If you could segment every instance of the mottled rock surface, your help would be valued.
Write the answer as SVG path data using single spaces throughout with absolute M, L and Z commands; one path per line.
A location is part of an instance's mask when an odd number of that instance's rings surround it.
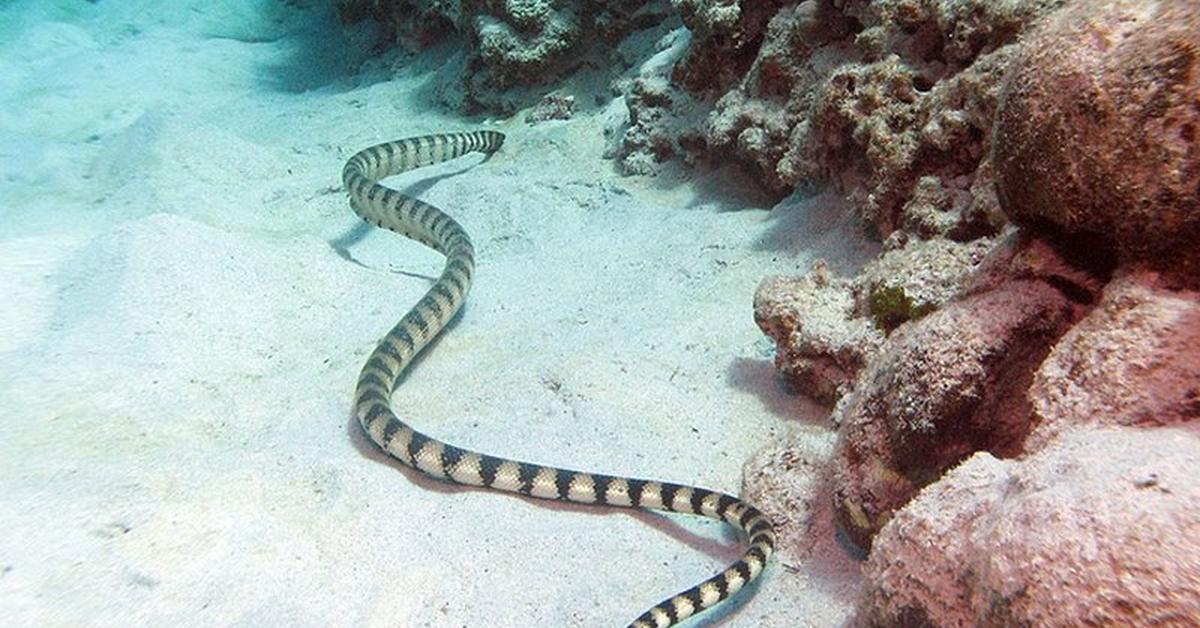
M 818 515 L 828 516 L 829 477 L 828 470 L 835 439 L 834 433 L 824 428 L 809 426 L 796 429 L 755 454 L 744 466 L 743 495 L 771 518 L 776 530 L 780 550 L 787 552 L 790 560 L 799 560 L 808 556 L 817 540 L 813 533 Z
M 800 184 L 832 183 L 851 195 L 863 217 L 885 236 L 901 226 L 918 230 L 923 237 L 940 234 L 963 240 L 993 233 L 1002 220 L 990 185 L 989 138 L 999 87 L 1019 34 L 1037 18 L 1063 3 L 1059 0 L 946 2 L 901 0 L 850 0 L 841 4 L 812 0 L 779 8 L 760 35 L 752 20 L 741 21 L 743 39 L 762 42 L 742 79 L 719 96 L 705 126 L 706 152 L 732 155 L 759 173 L 764 184 L 781 192 Z M 691 50 L 688 59 L 705 58 Z
M 441 42 L 452 41 L 464 52 L 456 75 L 438 89 L 442 101 L 468 112 L 491 111 L 507 114 L 536 103 L 541 96 L 554 88 L 553 82 L 586 68 L 623 69 L 628 62 L 613 52 L 618 44 L 629 32 L 661 23 L 670 12 L 665 2 L 580 0 L 370 0 L 337 0 L 336 5 L 343 21 L 348 23 L 370 18 L 384 26 L 387 43 L 409 51 L 419 51 Z
M 929 485 L 878 529 L 867 566 L 860 618 L 869 625 L 1186 625 L 1200 615 L 1200 501 L 1190 481 L 1200 464 L 1200 295 L 1196 293 L 1197 172 L 1195 144 L 1197 4 L 1180 2 L 1101 2 L 1073 4 L 1032 35 L 1006 88 L 997 125 L 994 162 L 1000 203 L 1023 229 L 992 252 L 967 290 L 988 292 L 1017 278 L 1056 287 L 1082 319 L 1061 337 L 1034 373 L 1010 393 L 1027 399 L 1030 423 L 1016 453 L 978 454 Z M 846 433 L 840 447 L 860 447 L 871 439 Z M 852 478 L 866 484 L 884 474 L 861 472 Z
M 884 333 L 874 325 L 870 319 L 856 314 L 852 283 L 848 279 L 835 277 L 824 264 L 819 264 L 805 277 L 770 277 L 761 283 L 755 294 L 754 307 L 755 320 L 761 329 L 776 342 L 776 367 L 789 378 L 796 389 L 822 402 L 831 403 L 849 390 L 866 361 L 884 341 Z
M 834 421 L 841 425 L 834 469 L 834 503 L 840 525 L 854 543 L 867 548 L 873 535 L 921 488 L 975 451 L 989 451 L 1004 457 L 1020 453 L 1032 416 L 1024 393 L 1038 365 L 1070 321 L 1071 306 L 1060 292 L 1041 282 L 1014 281 L 990 291 L 972 295 L 897 329 L 861 374 L 856 387 L 837 409 Z
M 927 240 L 913 240 L 885 251 L 880 257 L 868 264 L 854 280 L 858 313 L 869 317 L 879 329 L 890 331 L 905 322 L 917 319 L 937 309 L 958 296 L 993 245 L 990 240 L 982 239 L 967 243 L 960 243 L 941 238 Z
M 1002 461 L 986 453 L 977 454 L 924 490 L 881 531 L 867 563 L 860 620 L 871 626 L 920 626 L 1111 625 L 1131 626 L 1190 625 L 1200 616 L 1200 486 L 1193 479 L 1200 475 L 1200 432 L 1194 424 L 1189 428 L 1140 429 L 1112 428 L 1074 432 L 1023 460 Z
M 850 390 L 864 364 L 878 350 L 889 332 L 903 323 L 920 318 L 955 298 L 969 281 L 993 244 L 985 239 L 963 244 L 940 238 L 922 241 L 916 240 L 888 250 L 851 279 L 836 276 L 820 261 L 803 277 L 776 276 L 765 279 L 756 290 L 754 303 L 755 319 L 761 330 L 776 342 L 776 365 L 800 392 L 824 403 L 833 404 Z
M 1064 336 L 1038 370 L 1029 391 L 1038 425 L 1030 437 L 1029 448 L 1037 449 L 1070 429 L 1089 424 L 1147 426 L 1176 424 L 1200 420 L 1200 291 L 1179 289 L 1156 273 L 1146 271 L 1120 276 L 1108 285 L 1099 304 Z
M 1124 261 L 1148 261 L 1193 283 L 1200 283 L 1200 110 L 1200 3 L 1183 0 L 1109 0 L 1073 4 L 1051 18 L 1028 39 L 1005 86 L 998 112 L 994 148 L 997 188 L 1004 211 L 1025 225 L 1051 225 L 1069 233 L 1085 233 L 1118 250 Z
M 572 95 L 551 93 L 545 96 L 526 114 L 525 119 L 526 123 L 534 124 L 551 120 L 568 120 L 575 114 L 576 100 Z

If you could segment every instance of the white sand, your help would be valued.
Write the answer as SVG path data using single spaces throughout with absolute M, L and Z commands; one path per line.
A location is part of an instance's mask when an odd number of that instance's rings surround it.
M 619 626 L 649 605 L 723 567 L 739 550 L 731 535 L 714 522 L 551 504 L 447 486 L 422 478 L 379 455 L 349 418 L 352 383 L 373 342 L 416 300 L 441 268 L 441 257 L 399 237 L 360 225 L 337 188 L 343 160 L 359 148 L 396 137 L 488 125 L 509 134 L 503 151 L 485 162 L 476 155 L 392 181 L 458 216 L 477 244 L 479 269 L 467 309 L 400 387 L 395 400 L 418 428 L 458 444 L 544 463 L 697 484 L 738 493 L 742 460 L 797 421 L 821 419 L 779 388 L 766 341 L 751 321 L 750 296 L 763 275 L 804 269 L 816 254 L 855 264 L 862 244 L 834 210 L 792 200 L 778 213 L 749 207 L 717 178 L 691 183 L 616 177 L 602 155 L 603 113 L 543 125 L 461 120 L 429 103 L 439 61 L 417 63 L 403 70 L 297 93 L 317 59 L 300 46 L 319 40 L 319 12 L 260 16 L 275 3 L 25 2 L 0 4 L 0 501 L 0 615 L 7 626 L 166 625 Z M 826 626 L 845 621 L 858 568 L 826 537 L 814 557 L 796 566 L 777 560 L 754 595 L 691 626 Z

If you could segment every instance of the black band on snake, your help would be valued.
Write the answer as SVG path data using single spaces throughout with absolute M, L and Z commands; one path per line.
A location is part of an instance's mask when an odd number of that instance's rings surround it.
M 354 412 L 366 434 L 382 449 L 406 465 L 432 477 L 459 484 L 478 486 L 540 498 L 603 506 L 652 509 L 700 515 L 725 522 L 735 528 L 749 545 L 742 557 L 720 573 L 655 605 L 630 624 L 630 628 L 666 628 L 729 598 L 761 574 L 774 548 L 775 536 L 771 523 L 760 511 L 736 497 L 705 489 L 672 483 L 553 468 L 465 450 L 420 433 L 399 417 L 390 400 L 399 375 L 459 311 L 470 288 L 474 265 L 474 249 L 468 235 L 455 220 L 433 206 L 379 184 L 381 179 L 415 168 L 455 158 L 474 151 L 490 155 L 501 147 L 505 136 L 492 130 L 415 137 L 377 145 L 356 153 L 344 166 L 343 179 L 353 210 L 367 223 L 402 234 L 443 254 L 447 258 L 443 272 L 431 288 L 378 343 L 361 371 L 355 393 Z

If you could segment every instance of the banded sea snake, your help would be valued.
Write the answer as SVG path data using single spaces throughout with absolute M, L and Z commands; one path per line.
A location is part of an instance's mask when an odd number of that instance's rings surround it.
M 775 546 L 775 533 L 766 515 L 737 497 L 692 486 L 561 469 L 496 457 L 459 448 L 416 431 L 398 417 L 390 402 L 399 375 L 458 312 L 470 287 L 474 264 L 474 248 L 466 232 L 453 218 L 429 204 L 377 183 L 386 177 L 477 151 L 489 155 L 501 147 L 505 135 L 491 130 L 417 137 L 384 143 L 360 151 L 346 162 L 342 178 L 354 211 L 367 223 L 396 232 L 446 255 L 445 268 L 432 287 L 378 343 L 361 371 L 355 392 L 354 411 L 363 429 L 379 447 L 406 465 L 432 477 L 460 484 L 478 486 L 539 498 L 605 506 L 651 509 L 700 515 L 728 523 L 750 544 L 739 560 L 720 573 L 655 605 L 630 624 L 629 628 L 664 628 L 726 600 L 760 575 Z

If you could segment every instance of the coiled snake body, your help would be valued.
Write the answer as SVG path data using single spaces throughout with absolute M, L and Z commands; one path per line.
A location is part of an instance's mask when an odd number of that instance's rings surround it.
M 406 465 L 434 478 L 539 498 L 605 506 L 652 509 L 700 515 L 722 521 L 734 527 L 749 545 L 742 557 L 720 573 L 655 605 L 628 626 L 632 628 L 667 627 L 725 600 L 759 576 L 773 550 L 775 537 L 771 523 L 760 511 L 737 497 L 691 486 L 560 469 L 501 458 L 466 450 L 420 433 L 399 418 L 391 406 L 391 396 L 399 375 L 458 312 L 470 287 L 474 264 L 473 244 L 458 222 L 433 206 L 377 183 L 382 178 L 477 151 L 489 155 L 500 148 L 505 136 L 495 131 L 477 131 L 403 139 L 374 146 L 356 153 L 344 166 L 343 179 L 353 210 L 367 223 L 405 235 L 447 256 L 442 275 L 412 309 L 380 340 L 361 371 L 355 392 L 354 411 L 365 432 L 379 447 Z

